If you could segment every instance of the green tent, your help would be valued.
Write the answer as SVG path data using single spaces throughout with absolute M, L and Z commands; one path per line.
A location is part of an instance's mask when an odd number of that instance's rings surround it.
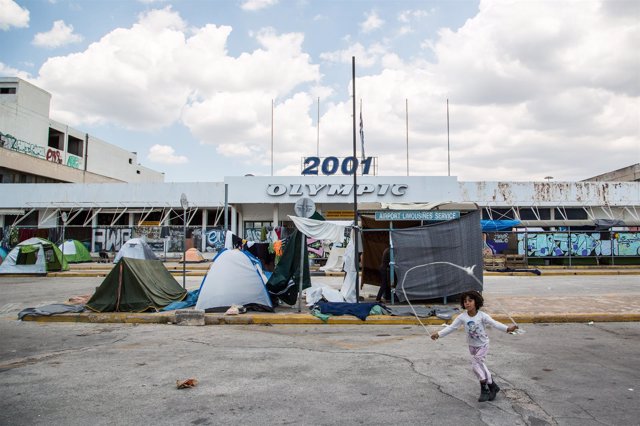
M 159 310 L 170 303 L 182 300 L 187 295 L 187 291 L 180 286 L 161 261 L 156 260 L 137 259 L 122 257 L 103 281 L 86 305 L 87 308 L 97 312 L 142 312 L 148 310 Z
M 21 242 L 11 250 L 0 266 L 0 274 L 45 274 L 52 271 L 67 271 L 69 267 L 61 252 L 55 244 L 48 240 L 35 237 Z
M 64 255 L 67 262 L 72 263 L 92 262 L 92 259 L 90 253 L 87 249 L 84 244 L 77 240 L 70 240 L 66 240 L 66 241 L 58 247 Z

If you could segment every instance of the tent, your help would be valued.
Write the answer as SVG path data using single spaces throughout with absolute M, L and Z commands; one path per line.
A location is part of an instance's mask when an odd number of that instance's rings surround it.
M 185 257 L 186 259 L 186 263 L 198 263 L 205 262 L 208 260 L 203 257 L 202 253 L 195 248 L 191 248 L 186 251 L 185 255 L 181 258 L 180 263 L 185 262 Z
M 273 306 L 265 286 L 267 280 L 262 270 L 259 260 L 247 252 L 235 249 L 223 249 L 215 258 L 201 284 L 199 296 L 195 308 L 211 312 L 225 310 L 232 305 L 241 305 L 258 310 L 264 310 L 273 311 Z
M 51 271 L 69 270 L 67 261 L 63 257 L 61 251 L 51 241 L 44 239 L 35 237 L 26 240 L 20 243 L 10 251 L 5 259 L 0 266 L 0 274 L 45 274 Z
M 114 259 L 114 263 L 118 263 L 119 260 L 124 257 L 136 259 L 157 260 L 158 259 L 149 246 L 146 241 L 140 238 L 132 238 L 127 241 L 121 248 L 118 252 Z
M 72 263 L 93 262 L 90 254 L 86 247 L 80 241 L 76 240 L 68 240 L 59 246 L 59 248 L 67 262 Z
M 98 312 L 142 312 L 150 309 L 159 310 L 170 303 L 184 299 L 188 292 L 181 287 L 175 279 L 164 266 L 160 260 L 148 260 L 123 257 L 105 278 L 85 306 L 89 309 Z

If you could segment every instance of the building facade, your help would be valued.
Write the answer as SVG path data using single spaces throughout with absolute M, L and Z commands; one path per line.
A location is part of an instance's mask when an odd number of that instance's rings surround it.
M 108 143 L 94 136 L 49 118 L 51 95 L 47 92 L 22 79 L 9 77 L 0 77 L 0 183 L 47 183 L 60 182 L 83 183 L 112 182 L 164 182 L 164 174 L 138 164 L 137 154 Z
M 357 176 L 355 186 L 351 167 L 357 163 L 330 157 L 324 159 L 314 158 L 314 174 L 303 174 L 313 166 L 303 167 L 301 176 L 257 176 L 227 177 L 221 182 L 165 183 L 163 174 L 140 166 L 134 154 L 49 118 L 50 94 L 19 78 L 0 78 L 0 176 L 0 220 L 1 246 L 8 248 L 29 237 L 40 236 L 59 243 L 65 236 L 83 241 L 93 251 L 116 251 L 131 237 L 146 237 L 156 252 L 182 252 L 185 229 L 188 234 L 188 244 L 204 251 L 214 251 L 221 246 L 225 229 L 249 240 L 258 239 L 262 228 L 290 227 L 295 202 L 304 197 L 313 200 L 317 211 L 329 220 L 354 220 L 354 201 L 359 215 L 372 215 L 376 212 L 395 210 L 453 210 L 471 205 L 481 210 L 483 219 L 497 223 L 509 221 L 509 228 L 485 233 L 486 245 L 494 251 L 506 250 L 531 257 L 541 257 L 640 258 L 640 183 L 638 179 L 639 164 L 579 182 L 462 182 L 451 176 Z M 335 175 L 341 160 L 343 175 Z

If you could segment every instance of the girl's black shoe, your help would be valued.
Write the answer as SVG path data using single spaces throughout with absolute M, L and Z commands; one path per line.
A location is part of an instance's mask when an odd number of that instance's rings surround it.
M 481 388 L 481 391 L 480 396 L 478 400 L 480 402 L 485 402 L 489 400 L 490 394 L 490 390 L 486 383 L 482 383 L 480 384 Z
M 494 382 L 490 383 L 492 384 L 488 384 L 488 387 L 490 392 L 488 400 L 491 401 L 493 401 L 500 390 L 499 386 Z

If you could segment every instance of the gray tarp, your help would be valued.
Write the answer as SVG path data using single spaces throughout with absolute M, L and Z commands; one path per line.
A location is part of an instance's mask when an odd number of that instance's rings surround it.
M 398 276 L 396 295 L 401 302 L 407 301 L 401 287 L 404 278 L 404 291 L 409 300 L 417 300 L 437 298 L 453 295 L 469 290 L 482 291 L 483 270 L 482 239 L 479 210 L 461 216 L 460 219 L 431 225 L 390 231 L 394 249 L 394 256 L 396 263 L 396 272 Z M 448 264 L 433 264 L 422 266 L 434 262 L 449 262 L 463 268 L 474 266 L 473 274 L 480 282 L 478 282 L 464 270 Z

